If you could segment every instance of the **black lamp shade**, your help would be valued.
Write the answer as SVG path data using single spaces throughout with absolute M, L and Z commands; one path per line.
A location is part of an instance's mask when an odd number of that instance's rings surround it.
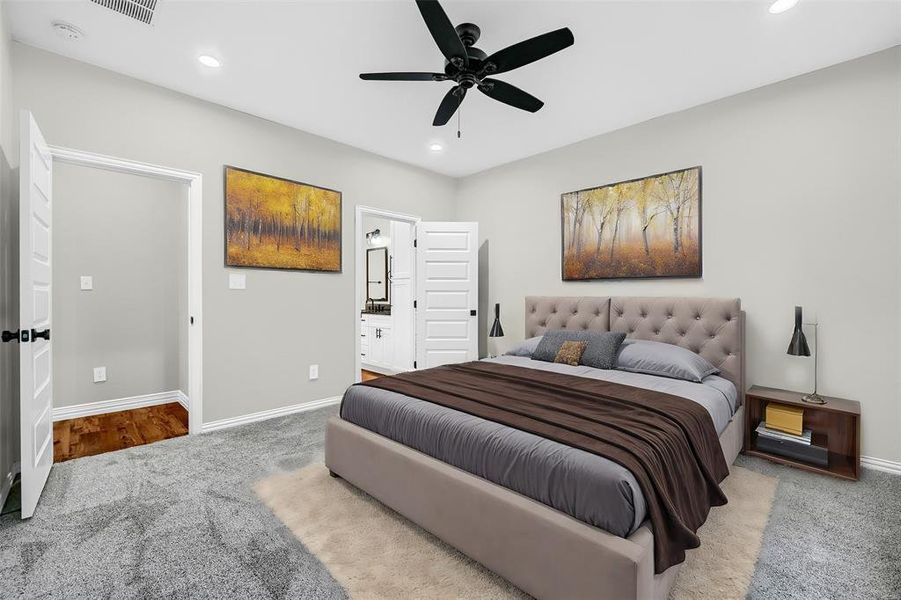
M 787 354 L 795 356 L 810 356 L 811 354 L 807 341 L 802 329 L 802 307 L 796 305 L 795 310 L 795 325 L 791 340 L 787 350 Z
M 496 303 L 495 308 L 495 319 L 493 324 L 489 333 L 489 337 L 504 337 L 504 332 L 501 325 L 499 318 L 499 303 Z

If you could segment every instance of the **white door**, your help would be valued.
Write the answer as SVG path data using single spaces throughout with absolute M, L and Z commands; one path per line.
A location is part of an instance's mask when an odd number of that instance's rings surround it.
M 466 222 L 419 222 L 416 228 L 416 302 L 416 367 L 420 369 L 478 359 L 478 224 Z
M 30 112 L 22 110 L 20 134 L 20 225 L 19 235 L 20 273 L 20 391 L 21 483 L 21 518 L 28 518 L 33 515 L 53 462 L 52 401 L 52 348 L 50 338 L 51 310 L 51 260 L 52 158 L 48 147 Z
M 393 359 L 392 368 L 397 371 L 408 371 L 413 368 L 414 354 L 414 313 L 413 309 L 414 291 L 412 287 L 413 277 L 413 225 L 407 222 L 391 221 L 390 225 L 391 237 L 391 252 L 389 273 L 393 336 Z

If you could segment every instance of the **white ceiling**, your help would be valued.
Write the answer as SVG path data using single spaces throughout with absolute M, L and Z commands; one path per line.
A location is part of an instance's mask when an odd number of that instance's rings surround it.
M 543 99 L 547 105 L 536 114 L 519 111 L 474 92 L 468 95 L 462 111 L 463 139 L 455 139 L 456 118 L 443 128 L 432 128 L 431 119 L 450 82 L 362 82 L 357 75 L 367 71 L 441 70 L 444 63 L 413 1 L 344 1 L 244 2 L 160 0 L 153 26 L 141 24 L 85 0 L 53 1 L 27 0 L 6 3 L 13 37 L 19 41 L 444 174 L 462 176 L 652 118 L 901 44 L 901 1 L 802 0 L 797 7 L 781 15 L 768 14 L 769 0 L 647 1 L 444 1 L 451 22 L 475 21 L 483 31 L 477 46 L 488 52 L 565 25 L 574 32 L 575 45 L 555 55 L 499 77 Z M 55 19 L 70 22 L 84 31 L 84 38 L 74 43 L 60 38 L 50 27 Z M 202 52 L 220 57 L 224 66 L 216 71 L 199 66 L 195 57 Z M 443 142 L 444 152 L 430 152 L 429 143 Z

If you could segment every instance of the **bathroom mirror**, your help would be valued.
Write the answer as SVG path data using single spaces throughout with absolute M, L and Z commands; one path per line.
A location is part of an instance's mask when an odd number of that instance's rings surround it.
M 367 300 L 378 302 L 386 302 L 389 300 L 388 271 L 388 249 L 384 247 L 367 249 L 367 255 L 366 268 Z

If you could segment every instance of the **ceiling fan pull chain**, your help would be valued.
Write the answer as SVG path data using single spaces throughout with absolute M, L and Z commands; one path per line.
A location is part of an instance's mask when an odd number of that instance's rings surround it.
M 457 110 L 458 122 L 457 135 L 458 139 L 461 139 L 461 124 L 462 102 L 462 94 L 458 98 L 458 112 Z

